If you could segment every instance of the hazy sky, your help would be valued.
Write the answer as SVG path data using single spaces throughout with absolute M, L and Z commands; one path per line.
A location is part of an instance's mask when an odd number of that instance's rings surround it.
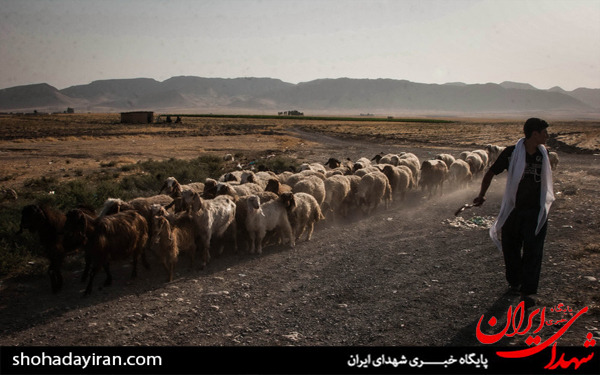
M 44 82 L 60 89 L 101 79 L 146 77 L 162 81 L 174 76 L 188 75 L 206 77 L 270 77 L 293 83 L 304 82 L 321 78 L 380 78 L 403 79 L 423 83 L 444 83 L 451 82 L 480 83 L 512 81 L 529 83 L 543 90 L 557 85 L 568 91 L 579 87 L 600 88 L 600 0 L 473 0 L 215 0 L 118 0 L 50 0 L 0 0 L 0 88 Z

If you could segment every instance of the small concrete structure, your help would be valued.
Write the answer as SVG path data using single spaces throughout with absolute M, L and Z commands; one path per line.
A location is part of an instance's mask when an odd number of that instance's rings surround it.
M 121 123 L 153 123 L 154 119 L 154 112 L 140 111 L 134 112 L 121 112 Z

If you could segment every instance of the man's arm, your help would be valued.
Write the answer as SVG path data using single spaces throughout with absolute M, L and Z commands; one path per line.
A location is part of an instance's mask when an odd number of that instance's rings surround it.
M 474 206 L 478 206 L 482 205 L 485 201 L 485 195 L 495 175 L 493 171 L 489 168 L 482 180 L 480 191 L 479 195 L 473 200 Z

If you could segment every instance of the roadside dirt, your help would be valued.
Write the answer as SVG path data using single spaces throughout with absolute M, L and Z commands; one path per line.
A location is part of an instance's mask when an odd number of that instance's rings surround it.
M 478 190 L 477 182 L 464 191 L 445 191 L 443 196 L 425 200 L 420 191 L 411 192 L 405 201 L 399 202 L 368 217 L 357 215 L 336 224 L 320 222 L 311 241 L 298 243 L 294 250 L 284 246 L 268 246 L 260 256 L 227 253 L 211 262 L 204 271 L 190 270 L 181 260 L 174 283 L 164 283 L 164 269 L 154 262 L 150 270 L 141 269 L 137 279 L 131 281 L 129 265 L 116 263 L 113 286 L 94 291 L 90 297 L 81 297 L 84 285 L 79 282 L 81 260 L 74 259 L 67 265 L 65 288 L 59 295 L 52 295 L 45 275 L 4 281 L 0 286 L 0 345 L 62 346 L 67 345 L 102 346 L 142 345 L 178 346 L 281 345 L 318 346 L 481 346 L 475 335 L 478 321 L 483 315 L 485 323 L 494 315 L 503 327 L 509 305 L 515 306 L 519 297 L 508 294 L 502 257 L 489 238 L 487 226 L 499 210 L 505 178 L 495 178 L 484 206 L 465 211 L 458 219 L 453 212 L 464 203 L 471 202 Z M 589 332 L 600 341 L 600 237 L 598 233 L 600 172 L 598 155 L 560 153 L 560 164 L 554 174 L 556 201 L 552 208 L 541 277 L 538 307 L 547 307 L 547 319 L 568 319 L 584 308 L 588 309 L 559 340 L 559 345 L 582 346 Z M 245 142 L 263 142 L 265 149 L 277 150 L 306 161 L 325 162 L 329 157 L 346 158 L 371 157 L 380 152 L 413 151 L 422 161 L 444 151 L 456 155 L 466 147 L 425 145 L 406 142 L 357 140 L 309 132 L 296 128 L 276 138 L 249 136 L 222 139 L 199 137 L 113 139 L 91 145 L 76 141 L 66 149 L 64 142 L 37 148 L 40 157 L 23 149 L 30 161 L 13 160 L 15 171 L 26 166 L 64 173 L 60 168 L 97 168 L 100 160 L 124 158 L 194 157 L 205 151 L 224 153 L 243 148 Z M 503 339 L 499 345 L 526 346 L 526 335 Z M 539 333 L 543 341 L 557 332 L 563 325 L 546 325 Z M 571 315 L 549 311 L 561 303 L 573 309 Z M 39 166 L 38 159 L 48 163 L 49 154 L 56 162 Z M 484 324 L 482 328 L 486 333 L 498 332 Z M 71 163 L 61 165 L 67 157 Z

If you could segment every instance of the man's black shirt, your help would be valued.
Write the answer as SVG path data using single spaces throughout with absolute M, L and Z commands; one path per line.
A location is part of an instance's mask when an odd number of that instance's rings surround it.
M 524 172 L 518 187 L 515 205 L 515 209 L 526 209 L 535 208 L 539 209 L 540 205 L 541 184 L 542 178 L 541 174 L 543 158 L 542 154 L 537 147 L 535 152 L 532 156 L 526 152 L 526 164 Z M 495 175 L 501 174 L 504 170 L 508 170 L 509 166 L 515 146 L 508 146 L 499 156 L 497 160 L 490 168 Z

